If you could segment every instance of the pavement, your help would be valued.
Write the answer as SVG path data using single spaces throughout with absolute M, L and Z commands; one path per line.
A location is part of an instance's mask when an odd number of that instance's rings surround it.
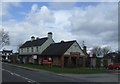
M 120 81 L 120 74 L 118 73 L 111 73 L 95 74 L 57 74 L 52 72 L 41 70 L 35 69 L 24 67 L 19 66 L 5 63 L 3 63 L 3 81 L 6 82 L 6 81 L 9 82 L 21 82 L 19 81 L 26 82 L 37 82 L 35 83 L 42 82 L 86 82 L 84 83 L 88 82 L 88 84 L 91 82 L 93 84 L 93 82 L 96 83 L 94 82 L 99 82 L 112 83 L 113 84 L 113 82 L 117 83 L 118 81 L 119 83 L 120 84 L 119 79 Z M 9 79 L 10 78 L 12 79 Z
M 116 73 L 104 73 L 102 74 L 59 74 L 59 75 L 73 78 L 85 80 L 91 82 L 120 82 L 120 74 Z

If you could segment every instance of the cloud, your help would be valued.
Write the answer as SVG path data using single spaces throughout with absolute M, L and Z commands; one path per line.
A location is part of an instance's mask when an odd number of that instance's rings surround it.
M 95 0 L 2 0 L 2 2 L 119 2 L 119 0 L 99 0 L 101 1 Z
M 24 42 L 29 39 L 30 39 L 30 36 L 35 35 L 33 36 L 45 37 L 49 31 L 53 32 L 53 39 L 57 42 L 63 40 L 67 41 L 70 40 L 77 40 L 81 46 L 83 39 L 85 42 L 85 43 L 89 49 L 90 48 L 95 46 L 99 46 L 106 45 L 110 46 L 114 49 L 117 49 L 117 44 L 116 46 L 118 36 L 117 33 L 117 17 L 118 19 L 117 10 L 117 3 L 100 3 L 95 6 L 94 5 L 82 7 L 75 7 L 73 4 L 71 9 L 67 10 L 63 8 L 62 8 L 55 10 L 50 9 L 50 5 L 48 6 L 42 5 L 44 6 L 40 6 L 36 4 L 32 4 L 31 8 L 25 17 L 25 19 L 24 20 L 19 22 L 16 20 L 10 20 L 6 22 L 3 23 L 3 28 L 4 28 L 10 32 L 11 40 L 11 45 L 17 45 L 20 43 Z
M 71 32 L 76 35 L 79 35 L 79 40 L 82 41 L 80 40 L 85 40 L 85 42 L 89 45 L 87 46 L 103 45 L 104 43 L 109 44 L 112 40 L 113 44 L 117 43 L 118 39 L 117 41 L 118 36 L 117 33 L 118 29 L 117 24 L 118 26 L 117 17 L 118 19 L 117 10 L 117 3 L 102 3 L 96 6 L 89 6 L 83 9 L 78 9 L 80 10 L 76 9 L 72 11 L 75 11 L 73 12 L 71 17 L 69 19 L 71 23 Z M 112 38 L 113 37 L 115 38 Z
M 0 5 L 0 17 L 6 16 L 6 15 L 10 16 L 10 13 L 9 12 L 12 6 L 15 7 L 20 7 L 21 5 L 21 3 L 16 2 L 12 3 L 8 2 L 1 2 Z
M 4 5 L 1 3 L 0 4 L 0 16 L 8 14 L 7 13 L 8 6 Z
M 37 4 L 34 4 L 32 7 L 32 8 L 30 12 L 26 18 L 26 20 L 31 22 L 33 24 L 37 24 L 35 23 L 41 24 L 46 23 L 44 24 L 50 23 L 54 23 L 55 19 L 53 13 L 50 11 L 49 10 L 46 6 L 43 6 L 39 9 L 38 10 Z M 34 20 L 33 18 L 34 16 Z
M 31 12 L 35 12 L 38 8 L 38 5 L 37 4 L 33 4 L 31 10 Z
M 2 0 L 2 2 L 20 2 L 24 0 L 22 0 Z
M 55 10 L 57 10 L 60 9 L 58 10 L 63 9 L 61 10 L 66 9 L 64 10 L 70 9 L 76 5 L 76 2 L 61 2 L 58 0 L 58 3 L 57 1 L 55 2 L 51 2 L 47 5 L 51 6 L 49 7 Z M 74 1 L 76 0 L 71 0 Z

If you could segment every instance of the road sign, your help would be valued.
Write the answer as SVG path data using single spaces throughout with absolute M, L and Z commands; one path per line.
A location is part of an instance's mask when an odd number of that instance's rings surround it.
M 91 52 L 90 51 L 90 56 L 88 57 L 93 57 L 93 53 Z
M 33 59 L 37 59 L 37 55 L 33 55 Z

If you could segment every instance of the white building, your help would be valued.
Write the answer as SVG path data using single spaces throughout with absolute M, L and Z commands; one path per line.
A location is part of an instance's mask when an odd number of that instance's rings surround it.
M 48 34 L 48 37 L 42 38 L 36 38 L 35 40 L 35 37 L 31 37 L 31 40 L 29 41 L 27 41 L 20 47 L 19 52 L 21 60 L 24 63 L 32 63 L 37 64 L 35 63 L 39 64 L 43 63 L 43 60 L 51 59 L 53 65 L 56 65 L 64 67 L 65 66 L 85 66 L 85 59 L 87 52 L 86 54 L 86 49 L 82 50 L 80 46 L 79 45 L 76 40 L 64 42 L 65 41 L 58 42 L 60 43 L 55 43 L 53 39 L 52 38 L 52 34 L 50 31 Z
M 36 38 L 33 36 L 32 35 L 31 40 L 27 41 L 19 48 L 19 52 L 21 59 L 22 62 L 25 63 L 29 62 L 30 63 L 35 63 L 39 62 L 39 57 L 44 50 L 52 43 L 54 43 L 53 39 L 52 38 L 52 32 L 49 32 L 48 35 L 48 37 L 42 38 Z

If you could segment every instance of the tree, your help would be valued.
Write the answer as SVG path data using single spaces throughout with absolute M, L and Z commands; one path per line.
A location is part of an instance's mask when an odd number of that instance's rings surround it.
M 104 49 L 103 47 L 101 51 L 104 56 L 110 52 L 110 48 L 108 47 L 104 47 Z
M 95 46 L 92 50 L 92 53 L 97 57 L 103 57 L 107 54 L 109 53 L 110 49 L 109 47 L 103 47 L 103 48 L 98 46 L 96 48 Z M 106 66 L 107 65 L 106 62 L 107 64 L 106 60 L 102 59 L 96 59 L 96 66 L 98 67 L 102 66 Z
M 101 54 L 101 47 L 96 46 L 96 48 L 95 46 L 92 50 L 92 53 L 96 56 L 100 56 Z
M 8 45 L 10 44 L 9 34 L 6 30 L 5 32 L 4 29 L 1 29 L 0 32 L 0 50 L 3 46 Z
M 110 48 L 108 47 L 104 47 L 102 48 L 98 46 L 97 46 L 92 49 L 92 53 L 96 56 L 103 56 L 109 53 L 110 52 Z
M 19 43 L 17 46 L 17 50 L 19 53 L 19 49 L 22 45 L 22 43 Z

